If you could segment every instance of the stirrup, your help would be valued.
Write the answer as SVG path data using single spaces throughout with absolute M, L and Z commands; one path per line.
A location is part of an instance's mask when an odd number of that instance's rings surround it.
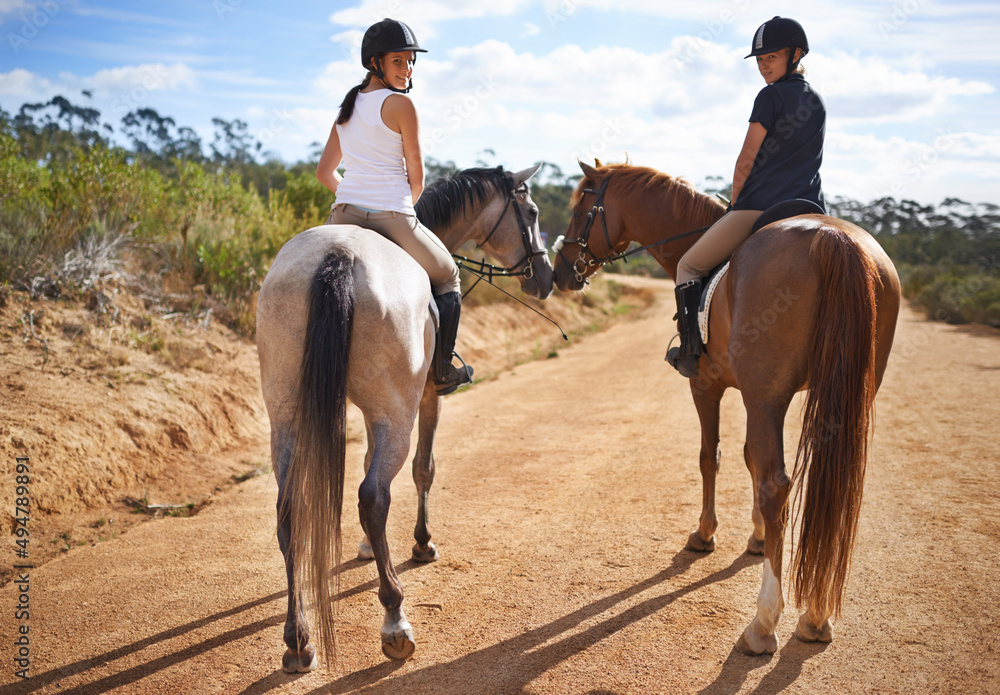
M 462 364 L 461 368 L 456 367 L 449 362 L 447 367 L 450 367 L 449 379 L 446 381 L 434 381 L 436 393 L 440 396 L 447 395 L 454 392 L 461 386 L 472 383 L 474 371 L 472 367 L 467 365 L 464 361 L 457 353 L 453 352 L 452 356 L 458 359 Z
M 681 355 L 681 346 L 671 347 L 674 340 L 680 336 L 679 331 L 671 338 L 664 360 L 679 373 L 686 378 L 696 378 L 700 376 L 700 358 L 702 353 L 695 355 Z
M 670 362 L 670 358 L 669 356 L 671 348 L 675 340 L 681 336 L 679 331 L 673 335 L 668 343 L 667 350 L 665 355 L 664 360 Z M 675 317 L 676 320 L 676 314 Z

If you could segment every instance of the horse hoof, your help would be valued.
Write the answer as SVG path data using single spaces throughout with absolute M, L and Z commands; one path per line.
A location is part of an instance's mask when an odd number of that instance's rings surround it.
M 384 655 L 390 659 L 404 661 L 410 658 L 415 650 L 415 642 L 413 638 L 412 630 L 407 623 L 405 629 L 400 630 L 391 634 L 382 634 L 382 650 Z
M 381 630 L 382 650 L 386 657 L 396 660 L 405 660 L 412 656 L 415 649 L 415 643 L 412 628 L 401 609 L 387 610 Z
M 421 546 L 420 544 L 415 544 L 412 549 L 412 556 L 415 561 L 423 563 L 427 563 L 437 561 L 439 558 L 439 554 L 434 543 L 429 543 L 425 546 Z
M 812 624 L 805 613 L 800 616 L 794 636 L 801 641 L 806 642 L 815 642 L 828 643 L 832 642 L 832 627 L 829 620 L 824 621 L 823 625 L 818 627 Z
M 774 633 L 762 636 L 754 632 L 749 625 L 739 639 L 736 645 L 736 649 L 747 655 L 753 656 L 763 654 L 774 654 L 777 650 L 777 639 Z
M 357 558 L 360 561 L 366 561 L 374 559 L 374 553 L 370 543 L 366 540 L 359 542 Z
M 702 539 L 699 533 L 696 531 L 691 533 L 685 548 L 692 551 L 699 552 L 713 552 L 716 547 L 716 540 L 714 534 L 710 539 L 706 540 Z
M 763 539 L 758 540 L 752 534 L 747 543 L 747 552 L 752 555 L 763 555 L 765 545 Z
M 296 652 L 288 648 L 282 658 L 282 670 L 286 673 L 306 673 L 316 668 L 318 664 L 316 656 L 315 649 L 311 644 L 307 644 L 305 648 Z

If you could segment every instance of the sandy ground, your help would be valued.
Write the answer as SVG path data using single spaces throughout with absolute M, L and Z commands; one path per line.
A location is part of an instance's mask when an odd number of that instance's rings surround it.
M 381 654 L 375 565 L 350 559 L 343 568 L 336 665 L 293 678 L 280 672 L 285 589 L 283 567 L 274 534 L 275 483 L 269 475 L 221 487 L 197 515 L 139 523 L 111 540 L 73 548 L 30 572 L 30 620 L 13 619 L 22 591 L 12 582 L 0 590 L 0 693 L 588 693 L 1000 693 L 1000 437 L 1000 342 L 996 331 L 931 324 L 904 308 L 890 365 L 877 402 L 877 421 L 855 559 L 844 610 L 829 645 L 802 644 L 792 637 L 797 612 L 789 600 L 778 629 L 779 653 L 769 657 L 746 657 L 732 647 L 753 614 L 761 577 L 761 559 L 744 554 L 753 499 L 742 457 L 744 416 L 738 392 L 729 392 L 723 402 L 718 549 L 707 556 L 682 550 L 699 514 L 698 425 L 686 382 L 663 363 L 673 310 L 670 284 L 651 282 L 657 302 L 638 315 L 576 342 L 552 358 L 526 363 L 447 399 L 436 445 L 438 475 L 432 492 L 431 529 L 442 559 L 426 566 L 408 560 L 416 504 L 412 482 L 405 471 L 394 481 L 389 538 L 406 595 L 403 605 L 414 628 L 418 650 L 408 663 L 388 662 Z M 19 625 L 30 626 L 30 680 L 15 677 L 12 662 Z M 213 458 L 226 471 L 267 456 L 261 439 L 250 452 L 222 451 Z M 356 437 L 348 449 L 348 491 L 359 485 L 364 444 Z M 785 448 L 789 466 L 797 438 L 800 401 L 794 402 L 786 425 Z M 360 537 L 350 493 L 345 508 L 347 552 Z M 178 455 L 194 456 L 195 447 L 178 447 Z

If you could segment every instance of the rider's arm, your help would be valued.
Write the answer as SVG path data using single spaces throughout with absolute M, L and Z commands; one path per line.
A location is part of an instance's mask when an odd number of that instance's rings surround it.
M 318 164 L 316 174 L 319 181 L 326 187 L 335 194 L 342 177 L 337 170 L 343 158 L 342 150 L 335 123 Z
M 411 100 L 407 97 L 397 94 L 387 98 L 383 104 L 382 114 L 383 122 L 391 129 L 401 134 L 403 152 L 412 199 L 415 204 L 423 189 L 424 183 L 424 169 L 419 138 L 419 123 L 416 110 Z
M 753 167 L 758 152 L 767 133 L 766 129 L 759 123 L 751 121 L 741 151 L 737 159 L 734 173 L 731 200 L 731 204 L 735 204 L 740 193 Z

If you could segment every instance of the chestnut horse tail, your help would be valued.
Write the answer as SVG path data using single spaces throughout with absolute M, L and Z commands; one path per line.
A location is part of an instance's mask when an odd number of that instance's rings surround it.
M 297 591 L 307 586 L 321 646 L 330 665 L 335 661 L 335 609 L 330 590 L 331 568 L 339 568 L 341 560 L 341 515 L 343 496 L 346 442 L 346 400 L 349 352 L 354 313 L 355 294 L 352 257 L 335 251 L 325 257 L 313 277 L 308 294 L 308 320 L 294 425 L 295 447 L 286 485 L 290 498 L 291 542 Z M 339 570 L 335 570 L 335 591 L 339 594 Z
M 792 565 L 797 605 L 806 604 L 819 614 L 839 616 L 859 519 L 876 385 L 875 354 L 876 320 L 876 289 L 880 281 L 875 261 L 867 249 L 850 234 L 831 225 L 822 225 L 810 248 L 811 259 L 818 272 L 820 282 L 816 325 L 809 354 L 807 399 L 793 477 L 798 483 L 795 514 L 801 518 L 801 534 Z

